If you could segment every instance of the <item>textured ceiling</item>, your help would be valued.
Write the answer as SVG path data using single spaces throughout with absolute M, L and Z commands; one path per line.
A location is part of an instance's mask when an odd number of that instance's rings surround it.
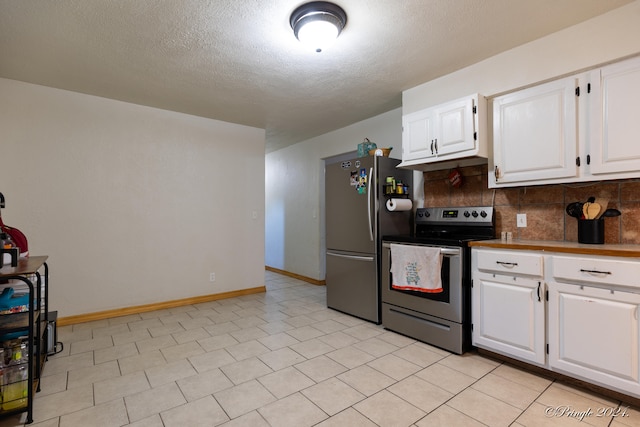
M 267 152 L 331 131 L 400 106 L 402 91 L 537 38 L 575 24 L 632 1 L 621 0 L 334 0 L 348 13 L 348 23 L 336 44 L 319 54 L 305 49 L 294 37 L 288 21 L 290 14 L 303 0 L 0 0 L 0 77 L 2 77 L 267 129 Z

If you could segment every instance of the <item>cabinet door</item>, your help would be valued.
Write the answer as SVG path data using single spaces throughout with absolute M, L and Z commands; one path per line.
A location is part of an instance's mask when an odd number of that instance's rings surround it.
M 434 136 L 434 109 L 427 109 L 403 116 L 402 156 L 402 161 L 407 161 L 432 157 L 436 156 Z
M 472 321 L 473 325 L 472 342 L 476 346 L 491 350 L 521 360 L 540 365 L 545 365 L 545 334 L 544 301 L 542 297 L 544 291 L 541 281 L 534 280 L 513 276 L 506 276 L 475 272 L 472 291 Z
M 475 131 L 474 120 L 474 98 L 464 98 L 439 106 L 435 113 L 436 132 L 435 139 L 436 154 L 440 156 L 474 149 L 476 141 L 474 135 Z
M 591 73 L 590 116 L 591 129 L 590 150 L 591 174 L 617 173 L 635 171 L 640 171 L 640 145 L 637 140 L 640 129 L 640 57 L 608 66 Z
M 640 304 L 640 295 L 636 294 L 592 287 L 551 282 L 549 286 L 549 364 L 551 369 L 580 377 L 584 379 L 640 396 L 639 372 L 639 341 L 638 308 Z
M 578 143 L 576 127 L 578 118 L 576 88 L 577 78 L 571 77 L 537 86 L 495 98 L 493 104 L 493 126 L 494 170 L 489 172 L 495 176 L 495 185 L 519 182 L 525 183 L 551 179 L 577 177 L 578 173 L 576 159 Z

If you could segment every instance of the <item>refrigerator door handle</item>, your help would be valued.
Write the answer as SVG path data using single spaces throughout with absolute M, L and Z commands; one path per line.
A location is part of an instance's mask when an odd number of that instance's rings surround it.
M 371 186 L 373 178 L 373 168 L 370 168 L 369 174 L 368 187 L 367 193 L 368 195 L 368 219 L 370 239 L 372 241 L 374 240 L 372 222 L 372 213 L 371 206 L 372 202 L 371 197 L 372 197 L 371 190 Z M 374 160 L 375 162 L 375 157 Z
M 331 256 L 348 259 L 363 261 L 374 261 L 374 257 L 372 256 L 366 256 L 348 255 L 330 252 L 327 252 L 327 256 Z

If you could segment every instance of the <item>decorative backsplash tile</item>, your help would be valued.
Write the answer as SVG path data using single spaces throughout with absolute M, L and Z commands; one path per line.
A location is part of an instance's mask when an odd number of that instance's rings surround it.
M 449 170 L 424 172 L 425 207 L 463 206 L 494 205 L 496 213 L 496 232 L 498 237 L 501 231 L 512 231 L 514 238 L 524 239 L 577 242 L 578 220 L 566 214 L 565 208 L 569 203 L 587 200 L 590 196 L 606 198 L 610 201 L 607 207 L 619 209 L 623 214 L 619 217 L 605 218 L 605 244 L 640 244 L 640 179 L 567 184 L 558 184 L 499 189 L 489 189 L 487 165 L 458 168 L 463 177 L 462 187 L 454 188 L 448 183 Z M 516 227 L 516 216 L 519 212 L 527 214 L 527 228 Z

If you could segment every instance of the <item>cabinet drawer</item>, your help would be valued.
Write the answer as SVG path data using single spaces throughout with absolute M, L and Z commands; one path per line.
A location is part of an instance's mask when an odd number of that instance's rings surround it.
M 596 258 L 564 256 L 551 256 L 551 270 L 553 279 L 560 282 L 582 282 L 611 285 L 628 286 L 640 288 L 640 261 L 632 261 L 602 257 Z
M 525 253 L 518 251 L 501 251 L 477 250 L 477 269 L 495 273 L 525 275 L 541 277 L 543 274 L 543 258 L 541 254 Z

